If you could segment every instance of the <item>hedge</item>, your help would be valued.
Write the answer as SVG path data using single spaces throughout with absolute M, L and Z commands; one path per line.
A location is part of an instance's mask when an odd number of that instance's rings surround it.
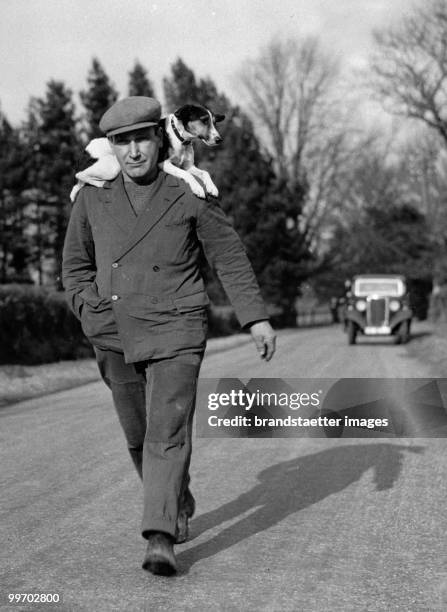
M 231 306 L 217 306 L 211 305 L 208 309 L 208 337 L 218 337 L 231 335 L 241 331 L 240 325 Z
M 28 285 L 0 285 L 0 364 L 18 364 L 31 365 L 69 359 L 75 359 L 93 356 L 92 347 L 83 334 L 80 324 L 69 309 L 63 293 Z M 241 330 L 231 307 L 210 307 L 208 314 L 209 323 L 208 332 L 209 337 L 226 336 Z
M 94 355 L 91 346 L 84 336 L 79 323 L 69 309 L 63 293 L 54 292 L 44 288 L 25 285 L 0 285 L 0 364 L 34 364 L 45 363 L 67 359 L 74 359 Z

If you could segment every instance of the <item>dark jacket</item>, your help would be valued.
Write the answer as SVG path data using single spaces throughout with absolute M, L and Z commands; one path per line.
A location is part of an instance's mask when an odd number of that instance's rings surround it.
M 220 279 L 242 326 L 268 318 L 252 269 L 239 238 L 217 203 L 202 200 L 194 196 L 183 182 L 172 176 L 161 172 L 156 180 L 155 192 L 146 210 L 136 218 L 125 191 L 121 174 L 102 188 L 86 186 L 80 191 L 72 211 L 66 235 L 63 257 L 63 282 L 71 308 L 81 321 L 84 332 L 94 345 L 124 351 L 126 363 L 167 357 L 204 348 L 206 339 L 206 306 L 209 302 L 200 271 L 199 260 L 202 247 L 208 260 Z

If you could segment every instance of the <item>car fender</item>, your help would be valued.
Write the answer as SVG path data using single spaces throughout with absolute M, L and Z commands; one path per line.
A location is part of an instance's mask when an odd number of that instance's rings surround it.
M 351 320 L 354 322 L 363 330 L 365 326 L 365 319 L 363 315 L 357 311 L 353 309 L 351 310 L 346 310 L 345 316 L 346 322 L 347 320 Z
M 390 326 L 393 332 L 397 326 L 401 323 L 406 320 L 411 321 L 413 314 L 411 310 L 405 310 L 398 312 L 391 317 L 390 320 Z

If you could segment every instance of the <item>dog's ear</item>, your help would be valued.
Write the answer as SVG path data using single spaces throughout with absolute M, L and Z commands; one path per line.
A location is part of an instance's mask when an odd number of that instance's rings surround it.
M 190 105 L 183 105 L 175 110 L 173 113 L 176 118 L 181 119 L 182 115 L 187 112 Z
M 200 106 L 193 104 L 185 104 L 180 107 L 173 112 L 174 116 L 185 124 L 189 121 L 198 117 L 203 110 Z
M 215 122 L 217 123 L 223 121 L 225 119 L 225 115 L 223 114 L 215 114 L 214 117 Z

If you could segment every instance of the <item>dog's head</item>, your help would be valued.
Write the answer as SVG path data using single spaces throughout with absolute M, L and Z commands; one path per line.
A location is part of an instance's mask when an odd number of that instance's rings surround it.
M 185 130 L 194 137 L 201 139 L 207 146 L 214 146 L 220 144 L 223 140 L 216 128 L 216 123 L 225 119 L 225 115 L 221 114 L 215 114 L 210 110 L 201 105 L 191 104 L 186 104 L 175 111 L 174 116 L 182 123 Z

